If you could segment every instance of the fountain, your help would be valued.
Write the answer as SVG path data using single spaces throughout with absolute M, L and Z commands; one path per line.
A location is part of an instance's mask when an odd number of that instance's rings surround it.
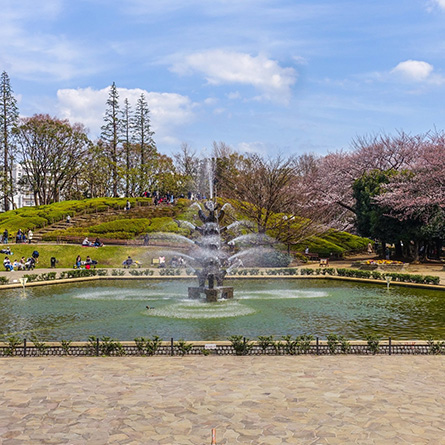
M 229 299 L 233 298 L 233 287 L 223 286 L 223 281 L 226 274 L 227 256 L 221 249 L 221 233 L 225 231 L 227 227 L 221 227 L 219 223 L 224 217 L 224 209 L 219 210 L 219 204 L 210 200 L 205 202 L 204 206 L 208 213 L 207 216 L 201 208 L 198 212 L 199 217 L 202 222 L 202 226 L 195 226 L 194 229 L 200 233 L 201 239 L 196 242 L 198 249 L 194 256 L 198 266 L 195 270 L 198 280 L 198 286 L 188 288 L 188 292 L 189 298 L 196 299 L 204 295 L 207 302 L 214 302 L 220 299 Z

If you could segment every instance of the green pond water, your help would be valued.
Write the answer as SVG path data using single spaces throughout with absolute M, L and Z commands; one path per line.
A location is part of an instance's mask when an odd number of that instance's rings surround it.
M 297 335 L 305 333 L 324 338 L 330 333 L 340 334 L 350 339 L 365 339 L 368 334 L 375 333 L 396 339 L 408 339 L 445 338 L 445 292 L 429 290 L 379 286 L 322 280 L 235 280 L 224 284 L 235 287 L 235 300 L 210 303 L 187 299 L 187 287 L 195 285 L 195 281 L 113 281 L 59 285 L 0 291 L 0 334 L 15 334 L 28 339 L 33 332 L 42 340 L 85 340 L 90 336 L 108 336 L 121 340 L 132 340 L 136 337 L 157 335 L 166 341 L 170 338 L 192 340 L 225 340 L 231 335 L 243 335 L 252 339 L 262 335 Z M 147 310 L 147 305 L 154 309 Z

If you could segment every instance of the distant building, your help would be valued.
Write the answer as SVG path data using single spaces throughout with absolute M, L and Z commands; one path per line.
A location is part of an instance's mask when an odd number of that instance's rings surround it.
M 34 206 L 35 204 L 34 197 L 32 192 L 28 186 L 19 185 L 19 181 L 23 178 L 24 172 L 22 165 L 18 164 L 14 164 L 12 171 L 12 179 L 15 193 L 13 198 L 14 208 L 21 208 L 27 206 Z

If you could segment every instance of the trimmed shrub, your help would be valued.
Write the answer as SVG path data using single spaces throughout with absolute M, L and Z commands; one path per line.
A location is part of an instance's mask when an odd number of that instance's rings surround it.
M 90 233 L 96 234 L 115 233 L 128 233 L 137 234 L 142 233 L 147 231 L 150 225 L 150 220 L 140 218 L 142 219 L 120 219 L 100 224 L 89 228 Z

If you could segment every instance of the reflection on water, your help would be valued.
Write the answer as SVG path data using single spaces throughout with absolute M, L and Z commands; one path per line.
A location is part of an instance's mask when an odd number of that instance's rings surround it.
M 86 340 L 90 335 L 109 336 L 123 340 L 132 340 L 136 337 L 158 335 L 163 339 L 180 338 L 191 340 L 219 340 L 237 334 L 252 338 L 262 335 L 296 335 L 306 333 L 323 338 L 330 333 L 340 334 L 352 339 L 364 339 L 369 333 L 378 333 L 384 337 L 390 336 L 395 339 L 420 339 L 430 337 L 445 338 L 445 299 L 440 291 L 434 291 L 393 287 L 388 291 L 385 286 L 362 285 L 321 280 L 266 280 L 234 280 L 235 299 L 213 303 L 186 299 L 187 287 L 195 282 L 173 281 L 113 281 L 62 285 L 2 291 L 0 295 L 0 333 L 29 337 L 33 332 L 45 340 Z

